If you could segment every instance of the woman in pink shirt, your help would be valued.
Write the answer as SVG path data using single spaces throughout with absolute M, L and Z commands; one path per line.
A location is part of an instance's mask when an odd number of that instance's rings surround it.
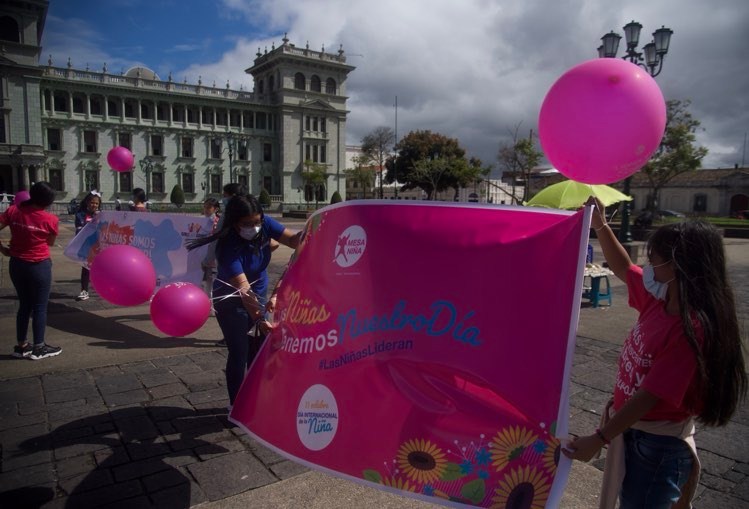
M 16 319 L 17 344 L 14 348 L 13 357 L 30 358 L 34 360 L 59 355 L 63 349 L 45 344 L 45 332 L 47 317 L 47 310 L 52 278 L 52 262 L 50 256 L 50 248 L 54 243 L 58 234 L 58 217 L 44 210 L 53 203 L 55 195 L 54 191 L 47 182 L 37 182 L 29 189 L 30 199 L 18 205 L 13 205 L 0 215 L 0 230 L 9 226 L 11 233 L 10 246 L 4 246 L 0 241 L 0 253 L 10 257 L 9 273 L 19 299 L 19 306 Z M 27 343 L 28 321 L 32 320 L 33 347 Z
M 591 198 L 587 205 L 595 205 L 591 223 L 610 268 L 628 287 L 629 305 L 639 312 L 638 320 L 623 344 L 613 398 L 605 410 L 600 428 L 591 435 L 575 438 L 562 451 L 572 459 L 589 461 L 604 445 L 608 446 L 600 508 L 613 508 L 618 497 L 621 509 L 646 508 L 688 508 L 700 473 L 694 438 L 696 420 L 707 426 L 725 426 L 746 394 L 747 382 L 734 295 L 727 278 L 723 238 L 711 224 L 696 219 L 665 225 L 654 231 L 648 242 L 648 263 L 642 268 L 634 264 L 606 222 L 600 202 Z

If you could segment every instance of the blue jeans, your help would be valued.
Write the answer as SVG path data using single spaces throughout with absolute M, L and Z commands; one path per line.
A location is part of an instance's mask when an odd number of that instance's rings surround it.
M 247 334 L 254 324 L 254 320 L 250 316 L 238 297 L 225 298 L 214 301 L 214 308 L 216 312 L 216 317 L 227 344 L 228 353 L 226 367 L 226 378 L 227 388 L 231 405 L 233 405 L 237 394 L 244 379 L 247 370 L 257 354 L 264 338 L 256 338 L 252 335 Z M 261 305 L 265 306 L 265 297 L 259 298 Z
M 657 435 L 637 430 L 631 429 L 624 433 L 626 472 L 620 495 L 620 509 L 651 509 L 670 508 L 680 497 L 682 488 L 689 478 L 694 461 L 690 447 L 687 443 L 676 437 Z
M 17 341 L 19 345 L 26 342 L 29 320 L 32 319 L 33 345 L 43 345 L 45 340 L 45 333 L 47 318 L 47 311 L 52 279 L 52 263 L 50 258 L 39 262 L 28 262 L 12 256 L 9 262 L 9 273 L 19 299 L 19 307 L 16 318 L 16 329 Z

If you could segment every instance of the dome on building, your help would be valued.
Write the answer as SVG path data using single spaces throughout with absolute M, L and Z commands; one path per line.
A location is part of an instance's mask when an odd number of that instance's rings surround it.
M 137 66 L 129 69 L 125 74 L 126 77 L 136 78 L 139 77 L 143 79 L 152 80 L 160 80 L 159 76 L 152 70 L 148 68 L 144 67 Z M 140 76 L 137 74 L 140 73 Z

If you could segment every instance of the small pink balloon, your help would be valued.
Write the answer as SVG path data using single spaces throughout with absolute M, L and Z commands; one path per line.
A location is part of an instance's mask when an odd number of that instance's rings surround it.
M 141 251 L 134 247 L 126 245 L 114 245 L 106 248 L 97 254 L 93 259 L 90 269 L 90 280 L 98 294 L 104 299 L 114 304 L 124 306 L 132 306 L 141 304 L 149 300 L 156 286 L 156 274 L 151 260 Z
M 134 163 L 134 156 L 130 150 L 121 146 L 115 146 L 107 153 L 107 161 L 111 168 L 119 172 L 126 172 L 132 170 Z
M 202 289 L 191 283 L 179 282 L 166 285 L 157 292 L 151 301 L 150 308 L 151 319 L 155 326 L 162 332 L 170 336 L 179 337 L 191 334 L 203 326 L 210 314 L 211 304 L 209 298 Z
M 664 134 L 666 122 L 666 106 L 661 90 L 647 71 L 625 60 L 613 58 L 599 58 L 582 63 L 565 72 L 552 86 L 544 99 L 539 116 L 539 138 L 546 156 L 553 166 L 570 179 L 590 184 L 608 184 L 622 180 L 641 169 L 658 147 Z
M 30 196 L 29 191 L 23 190 L 22 191 L 18 191 L 15 195 L 14 202 L 16 205 L 21 203 L 30 199 Z

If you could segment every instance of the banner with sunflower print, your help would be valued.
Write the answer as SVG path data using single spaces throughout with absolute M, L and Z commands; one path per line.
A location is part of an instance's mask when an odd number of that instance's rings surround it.
M 390 491 L 447 505 L 534 509 L 558 505 L 570 465 L 561 454 L 559 437 L 567 437 L 567 394 L 582 287 L 591 210 L 571 212 L 541 209 L 415 202 L 363 201 L 335 204 L 311 216 L 280 286 L 274 326 L 248 373 L 229 418 L 267 446 L 302 464 Z

